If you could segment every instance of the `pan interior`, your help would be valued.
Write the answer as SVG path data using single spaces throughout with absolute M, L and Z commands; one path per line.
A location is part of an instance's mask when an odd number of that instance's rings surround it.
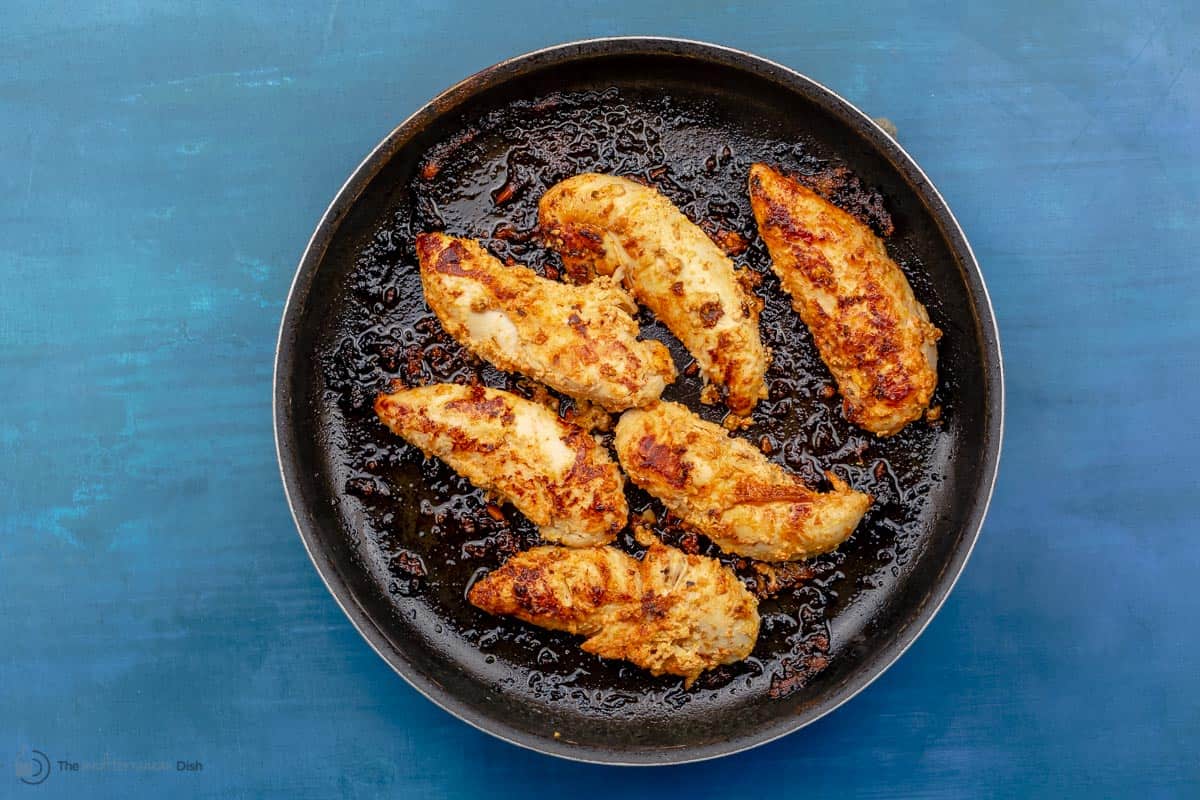
M 885 668 L 905 634 L 940 597 L 944 576 L 973 532 L 968 523 L 983 493 L 988 403 L 984 337 L 962 264 L 926 203 L 864 136 L 811 97 L 738 67 L 670 56 L 619 53 L 529 70 L 480 87 L 470 98 L 406 131 L 332 234 L 300 296 L 282 376 L 288 397 L 283 448 L 298 520 L 325 578 L 389 661 L 434 698 L 487 729 L 555 752 L 622 761 L 665 761 L 761 740 L 793 728 Z M 470 582 L 537 540 L 535 529 L 512 508 L 491 509 L 480 491 L 381 428 L 370 409 L 373 397 L 393 382 L 476 381 L 532 396 L 535 386 L 471 358 L 443 332 L 423 301 L 413 246 L 414 234 L 433 229 L 479 239 L 495 254 L 556 278 L 560 262 L 532 238 L 538 197 L 553 183 L 584 170 L 622 174 L 649 181 L 735 253 L 734 261 L 761 274 L 762 332 L 775 357 L 767 377 L 771 393 L 742 435 L 817 485 L 829 469 L 877 499 L 863 523 L 839 552 L 812 560 L 792 587 L 761 603 L 762 635 L 750 660 L 705 674 L 694 686 L 582 653 L 575 637 L 487 616 L 463 600 Z M 745 189 L 748 167 L 761 160 L 804 178 L 879 231 L 943 334 L 939 349 L 938 422 L 917 422 L 890 439 L 876 439 L 843 420 L 828 372 L 774 277 L 754 226 Z M 719 423 L 724 407 L 702 405 L 690 358 L 659 322 L 643 314 L 643 334 L 669 344 L 681 377 L 664 395 Z M 630 487 L 633 513 L 652 512 L 655 530 L 669 543 L 716 555 L 707 541 L 681 530 L 655 500 Z M 753 587 L 759 579 L 751 564 L 724 557 Z M 619 546 L 640 552 L 627 531 Z

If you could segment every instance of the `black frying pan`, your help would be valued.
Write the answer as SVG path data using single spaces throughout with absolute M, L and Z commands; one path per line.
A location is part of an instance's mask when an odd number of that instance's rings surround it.
M 727 48 L 670 39 L 622 38 L 568 44 L 522 56 L 483 71 L 443 93 L 392 132 L 350 177 L 318 225 L 299 266 L 282 321 L 275 371 L 275 436 L 286 492 L 305 546 L 331 592 L 370 645 L 419 691 L 461 719 L 513 743 L 574 759 L 625 764 L 677 763 L 728 754 L 797 730 L 851 698 L 889 666 L 930 622 L 964 566 L 984 517 L 999 462 L 1003 409 L 1001 355 L 986 289 L 965 237 L 937 191 L 908 155 L 870 119 L 827 89 L 784 67 Z M 838 552 L 808 562 L 761 604 L 762 635 L 749 661 L 707 673 L 688 691 L 680 680 L 583 654 L 575 637 L 485 615 L 463 600 L 471 581 L 537 540 L 535 530 L 515 510 L 488 505 L 478 490 L 385 431 L 370 411 L 374 395 L 398 378 L 407 384 L 476 380 L 529 395 L 536 387 L 468 357 L 442 330 L 423 303 L 412 245 L 416 232 L 438 229 L 482 239 L 492 251 L 555 277 L 559 263 L 532 238 L 538 197 L 552 183 L 581 171 L 617 172 L 652 182 L 763 277 L 762 334 L 775 353 L 768 379 L 771 393 L 745 436 L 817 485 L 829 467 L 877 500 L 857 532 Z M 800 177 L 876 228 L 944 334 L 939 350 L 938 421 L 916 423 L 894 438 L 879 440 L 846 423 L 806 330 L 781 294 L 754 226 L 745 189 L 748 166 L 761 159 Z M 698 403 L 699 378 L 688 373 L 689 357 L 659 323 L 644 315 L 643 330 L 671 346 L 682 376 L 666 395 L 717 421 L 723 409 Z M 682 529 L 654 500 L 630 487 L 631 508 L 654 513 L 659 536 L 689 551 L 719 555 L 707 541 Z M 767 583 L 748 561 L 722 557 L 752 588 L 766 594 Z M 627 532 L 618 544 L 636 554 L 640 549 Z

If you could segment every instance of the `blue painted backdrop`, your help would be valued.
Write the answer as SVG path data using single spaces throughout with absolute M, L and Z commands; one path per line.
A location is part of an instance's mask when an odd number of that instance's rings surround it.
M 1200 618 L 1196 396 L 1200 386 L 1200 14 L 1193 3 L 1079 2 L 1057 4 L 753 3 L 693 7 L 677 2 L 505 3 L 502 9 L 426 3 L 244 3 L 6 0 L 0 25 L 0 797 L 281 797 L 474 795 L 683 796 L 1193 796 L 1200 794 Z M 343 178 L 391 127 L 441 88 L 499 59 L 560 40 L 635 32 L 704 38 L 760 53 L 801 70 L 898 125 L 901 140 L 941 187 L 973 242 L 992 291 L 1007 357 L 1009 408 L 1001 481 L 978 550 L 943 612 L 902 661 L 849 706 L 791 738 L 721 762 L 652 771 L 624 771 L 564 763 L 513 748 L 468 728 L 417 696 L 360 640 L 317 578 L 293 529 L 277 477 L 269 418 L 274 335 L 291 274 L 314 223 Z M 20 783 L 36 769 L 34 748 L 54 763 L 41 786 Z M 200 771 L 176 772 L 179 759 L 202 763 Z

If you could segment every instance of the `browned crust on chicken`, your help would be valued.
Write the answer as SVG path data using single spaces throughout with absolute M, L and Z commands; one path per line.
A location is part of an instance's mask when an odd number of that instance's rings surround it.
M 571 549 L 553 546 L 539 546 L 513 556 L 504 565 L 473 585 L 467 595 L 471 603 L 492 614 L 514 616 L 539 626 L 589 636 L 601 629 L 604 619 L 602 610 L 636 602 L 641 596 L 640 564 L 626 553 L 611 547 L 598 547 Z
M 524 266 L 506 266 L 476 242 L 439 233 L 422 233 L 415 239 L 425 299 L 449 334 L 474 353 L 506 371 L 523 373 L 572 397 L 593 402 L 612 412 L 653 402 L 677 375 L 668 349 L 658 341 L 639 339 L 639 328 L 632 315 L 637 308 L 627 292 L 607 277 L 579 287 L 543 278 Z
M 799 183 L 760 163 L 750 169 L 749 190 L 753 211 L 783 288 L 792 296 L 794 307 L 811 331 L 818 349 L 838 385 L 846 419 L 880 436 L 893 435 L 925 412 L 936 386 L 936 344 L 942 333 L 930 323 L 926 308 L 917 301 L 904 274 L 887 253 L 883 242 L 863 223 Z
M 548 244 L 559 252 L 569 273 L 581 280 L 595 274 L 616 276 L 624 282 L 639 303 L 649 308 L 665 324 L 695 358 L 707 380 L 725 390 L 727 404 L 734 413 L 748 416 L 759 399 L 767 397 L 764 376 L 770 359 L 758 332 L 762 301 L 751 291 L 748 275 L 738 271 L 720 247 L 657 190 L 624 178 L 588 173 L 564 180 L 546 192 L 539 204 L 539 225 Z
M 834 486 L 831 492 L 819 493 L 807 486 L 801 478 L 767 459 L 757 448 L 714 424 L 704 421 L 681 404 L 661 402 L 647 408 L 624 413 L 616 426 L 615 446 L 622 468 L 633 482 L 657 498 L 688 526 L 710 538 L 725 551 L 765 561 L 792 561 L 834 550 L 851 535 L 872 501 L 869 495 L 854 491 L 830 472 L 827 476 Z
M 683 675 L 689 685 L 703 670 L 745 659 L 753 649 L 760 628 L 757 601 L 732 572 L 713 559 L 688 554 L 655 542 L 642 561 L 612 547 L 573 549 L 545 546 L 521 552 L 470 588 L 469 602 L 490 613 L 514 616 L 532 624 L 585 636 L 582 649 L 606 658 L 625 659 L 655 674 Z
M 629 509 L 624 495 L 624 478 L 607 451 L 587 431 L 561 420 L 544 406 L 503 391 L 484 387 L 439 384 L 378 395 L 375 404 L 376 414 L 387 427 L 427 454 L 441 459 L 475 485 L 502 496 L 538 526 L 544 538 L 574 547 L 609 543 L 626 524 Z

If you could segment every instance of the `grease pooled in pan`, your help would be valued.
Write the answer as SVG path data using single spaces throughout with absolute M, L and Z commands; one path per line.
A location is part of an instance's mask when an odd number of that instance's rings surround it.
M 581 714 L 635 714 L 644 709 L 679 708 L 744 693 L 783 697 L 799 690 L 829 663 L 844 614 L 846 635 L 853 634 L 849 607 L 870 608 L 920 547 L 921 518 L 947 458 L 946 422 L 954 413 L 953 384 L 943 376 L 933 404 L 944 407 L 941 422 L 915 422 L 894 438 L 879 440 L 844 421 L 830 378 L 806 330 L 780 290 L 754 226 L 745 187 L 749 164 L 763 160 L 800 176 L 883 235 L 937 325 L 946 327 L 923 266 L 897 233 L 884 198 L 813 141 L 782 138 L 769 124 L 756 128 L 731 118 L 702 97 L 613 88 L 603 91 L 561 92 L 509 103 L 475 119 L 427 151 L 409 185 L 397 188 L 391 208 L 360 248 L 337 312 L 324 334 L 318 372 L 324 383 L 319 398 L 334 486 L 350 497 L 347 527 L 357 532 L 360 558 L 389 594 L 398 615 L 434 621 L 428 636 L 460 638 L 480 662 L 465 667 L 489 676 L 498 691 L 527 696 L 530 701 L 574 704 Z M 558 279 L 558 259 L 533 238 L 537 200 L 555 182 L 586 170 L 641 178 L 660 189 L 729 252 L 736 263 L 761 273 L 761 330 L 774 356 L 767 377 L 771 397 L 756 408 L 753 425 L 738 434 L 818 487 L 829 468 L 876 501 L 852 538 L 840 550 L 791 569 L 783 588 L 761 603 L 762 633 L 750 660 L 705 673 L 689 692 L 675 676 L 655 678 L 624 662 L 607 662 L 578 650 L 578 638 L 483 614 L 464 600 L 465 590 L 476 577 L 538 541 L 533 526 L 512 509 L 489 504 L 483 494 L 436 460 L 428 460 L 377 422 L 370 403 L 396 379 L 413 386 L 437 381 L 478 382 L 531 396 L 539 387 L 475 360 L 447 335 L 423 302 L 412 239 L 419 231 L 439 230 L 480 239 L 493 253 Z M 752 588 L 766 593 L 768 579 L 747 560 L 722 555 L 702 537 L 683 531 L 656 501 L 630 485 L 630 509 L 664 540 L 684 550 L 722 557 Z M 721 422 L 725 407 L 699 404 L 700 381 L 688 355 L 660 323 L 642 313 L 642 332 L 669 345 L 681 375 L 663 396 L 686 404 L 706 419 Z M 617 544 L 632 553 L 640 551 L 628 529 Z M 568 416 L 572 402 L 555 396 Z

